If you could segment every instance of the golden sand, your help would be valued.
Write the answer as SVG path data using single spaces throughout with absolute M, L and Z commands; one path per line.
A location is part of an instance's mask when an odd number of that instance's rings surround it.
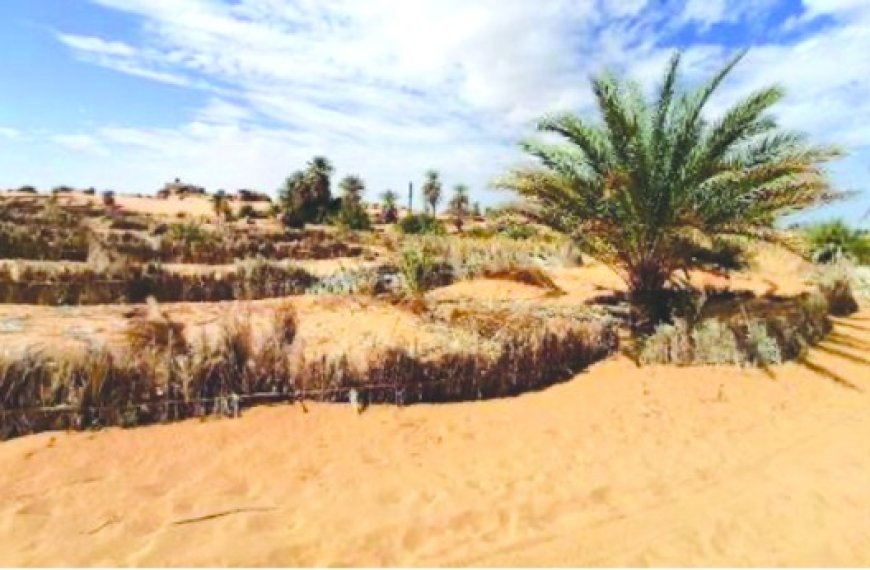
M 358 416 L 346 405 L 277 406 L 251 409 L 239 420 L 197 421 L 127 430 L 111 429 L 97 433 L 46 433 L 0 443 L 0 565 L 870 565 L 870 381 L 870 310 L 849 318 L 837 319 L 836 331 L 802 363 L 789 363 L 770 372 L 724 368 L 637 368 L 623 357 L 601 363 L 567 383 L 516 398 L 465 404 L 373 408 Z
M 600 363 L 566 383 L 515 398 L 458 404 L 373 407 L 359 415 L 346 405 L 287 405 L 246 410 L 241 419 L 201 421 L 91 433 L 45 433 L 0 443 L 0 565 L 272 565 L 619 565 L 870 565 L 870 308 L 838 320 L 834 332 L 805 359 L 765 371 L 727 367 L 636 367 L 623 356 Z M 359 348 L 371 343 L 424 338 L 442 344 L 444 331 L 430 331 L 412 314 L 371 300 L 302 297 L 291 300 L 300 315 L 299 347 Z M 21 322 L 24 332 L 3 335 L 4 348 L 29 342 L 79 342 L 70 327 L 88 337 L 109 339 L 124 328 L 123 306 L 57 308 L 4 306 L 0 316 Z M 711 284 L 789 294 L 805 287 L 806 267 L 790 257 Z M 211 326 L 228 312 L 251 311 L 253 319 L 264 319 L 278 299 L 251 303 L 167 304 L 161 308 L 192 329 Z M 591 264 L 583 268 L 553 271 L 554 281 L 567 293 L 553 302 L 578 302 L 621 286 L 607 268 Z M 459 284 L 430 293 L 433 300 L 539 298 L 546 292 L 510 282 L 486 280 Z M 721 279 L 697 273 L 692 279 Z

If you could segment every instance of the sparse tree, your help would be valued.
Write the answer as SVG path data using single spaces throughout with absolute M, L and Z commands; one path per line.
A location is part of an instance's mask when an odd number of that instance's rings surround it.
M 693 263 L 686 246 L 701 238 L 741 236 L 776 241 L 780 234 L 772 226 L 779 216 L 838 198 L 819 165 L 839 155 L 837 149 L 811 146 L 802 135 L 780 129 L 774 116 L 767 111 L 784 97 L 780 87 L 768 87 L 755 92 L 730 107 L 716 121 L 704 114 L 708 101 L 744 54 L 738 55 L 696 91 L 682 91 L 679 87 L 680 55 L 674 55 L 667 69 L 661 87 L 651 100 L 644 97 L 640 86 L 607 73 L 591 80 L 600 116 L 597 121 L 566 113 L 545 118 L 537 125 L 541 131 L 561 136 L 567 144 L 526 141 L 523 148 L 540 161 L 540 166 L 515 171 L 498 184 L 526 197 L 525 210 L 539 220 L 571 235 L 587 251 L 617 269 L 625 277 L 632 299 L 647 309 L 653 321 L 668 317 L 662 311 L 666 285 L 675 270 Z
M 437 206 L 441 199 L 442 184 L 441 183 L 439 173 L 434 170 L 428 170 L 425 175 L 425 180 L 422 189 L 423 196 L 425 201 L 429 206 L 431 210 L 431 214 L 435 216 L 437 212 Z

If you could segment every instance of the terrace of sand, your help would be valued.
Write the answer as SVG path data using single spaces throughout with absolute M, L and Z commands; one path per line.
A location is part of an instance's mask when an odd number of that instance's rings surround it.
M 359 416 L 344 405 L 275 406 L 249 410 L 240 420 L 194 421 L 129 430 L 111 429 L 97 433 L 45 433 L 0 444 L 0 565 L 867 565 L 870 561 L 870 360 L 870 310 L 848 318 L 836 319 L 836 331 L 801 363 L 793 362 L 767 372 L 723 367 L 689 368 L 652 367 L 641 370 L 622 357 L 601 363 L 567 383 L 516 398 L 462 404 L 372 408 Z
M 45 433 L 0 443 L 0 565 L 866 565 L 870 563 L 870 308 L 855 315 L 837 319 L 834 332 L 805 359 L 765 371 L 727 367 L 638 367 L 622 356 L 597 364 L 567 383 L 515 398 L 459 404 L 372 407 L 359 416 L 345 405 L 276 406 L 250 409 L 239 420 L 201 421 L 91 433 Z M 352 299 L 299 297 L 292 300 L 299 313 L 301 346 L 363 351 L 368 344 L 427 337 L 416 316 L 389 305 Z M 65 309 L 5 305 L 3 319 L 17 314 L 26 329 L 2 335 L 4 347 L 63 336 L 59 315 L 99 336 L 123 326 L 123 308 L 110 306 Z M 791 294 L 804 288 L 805 268 L 795 258 L 767 251 L 760 270 L 724 277 L 696 274 L 693 278 L 763 293 Z M 547 292 L 519 283 L 484 280 L 460 283 L 429 293 L 432 300 L 542 299 Z M 599 265 L 553 271 L 555 281 L 566 293 L 547 302 L 576 303 L 619 286 L 613 275 Z M 164 309 L 190 326 L 204 326 L 241 307 L 263 317 L 275 300 L 244 303 L 165 304 Z M 431 329 L 432 343 L 444 342 L 444 332 Z

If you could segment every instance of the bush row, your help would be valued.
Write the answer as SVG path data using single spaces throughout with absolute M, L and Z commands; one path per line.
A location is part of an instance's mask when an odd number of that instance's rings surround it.
M 0 357 L 0 439 L 51 429 L 82 429 L 111 425 L 130 426 L 229 412 L 234 403 L 246 404 L 264 398 L 346 401 L 353 398 L 352 390 L 360 402 L 390 401 L 401 404 L 479 399 L 509 395 L 544 387 L 567 378 L 615 350 L 617 338 L 611 322 L 603 320 L 579 320 L 560 328 L 542 325 L 492 337 L 483 344 L 488 348 L 424 356 L 397 347 L 371 353 L 365 366 L 351 366 L 347 357 L 292 362 L 290 349 L 296 330 L 296 314 L 287 306 L 276 310 L 274 326 L 258 343 L 249 324 L 239 320 L 227 321 L 215 343 L 202 342 L 195 348 L 177 340 L 183 327 L 166 321 L 141 318 L 132 320 L 128 331 L 129 347 L 117 353 L 99 349 L 76 358 L 52 358 L 35 352 L 18 358 Z
M 740 308 L 733 306 L 720 317 L 701 318 L 693 322 L 684 318 L 676 318 L 673 323 L 658 325 L 654 333 L 641 340 L 639 354 L 641 364 L 715 365 L 719 364 L 765 366 L 800 357 L 808 347 L 820 341 L 832 328 L 828 314 L 838 314 L 843 290 L 822 289 L 790 299 L 758 299 Z
M 0 303 L 47 305 L 83 305 L 121 303 L 141 303 L 151 296 L 162 302 L 192 302 L 261 299 L 301 294 L 318 280 L 302 268 L 261 262 L 240 262 L 230 271 L 223 273 L 186 274 L 169 271 L 158 265 L 127 266 L 114 271 L 104 272 L 64 268 L 58 271 L 29 267 L 23 269 L 7 266 L 0 267 Z

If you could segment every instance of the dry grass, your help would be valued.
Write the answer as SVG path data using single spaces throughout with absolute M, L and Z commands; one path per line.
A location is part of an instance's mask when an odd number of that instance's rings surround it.
M 316 278 L 300 267 L 257 260 L 237 262 L 230 270 L 191 274 L 168 270 L 159 265 L 116 264 L 110 267 L 59 265 L 49 267 L 31 264 L 0 265 L 0 303 L 47 305 L 81 305 L 119 303 L 141 303 L 151 295 L 161 302 L 193 302 L 274 298 L 300 294 L 317 282 Z
M 483 336 L 475 325 L 455 320 L 452 334 L 477 340 L 461 342 L 462 348 L 425 354 L 393 346 L 370 351 L 363 365 L 352 365 L 345 356 L 308 361 L 291 357 L 297 326 L 296 314 L 289 303 L 276 309 L 270 330 L 259 337 L 245 316 L 228 317 L 213 338 L 182 339 L 184 330 L 164 317 L 153 303 L 149 315 L 133 314 L 126 336 L 128 346 L 112 351 L 97 349 L 78 356 L 52 356 L 31 352 L 19 358 L 0 358 L 0 436 L 11 437 L 48 429 L 87 428 L 109 425 L 130 426 L 212 414 L 232 413 L 235 405 L 252 403 L 260 399 L 292 399 L 347 400 L 349 389 L 356 388 L 366 401 L 435 402 L 497 397 L 540 388 L 565 379 L 614 350 L 616 343 L 615 329 L 609 321 L 588 316 L 562 319 L 529 314 L 521 326 L 519 322 Z
M 712 365 L 720 364 L 765 366 L 800 357 L 812 345 L 820 341 L 831 328 L 828 303 L 822 292 L 816 291 L 796 298 L 778 299 L 733 299 L 701 312 L 696 318 L 689 321 L 683 318 L 675 319 L 673 324 L 662 324 L 650 335 L 639 340 L 638 360 L 642 364 Z
M 133 351 L 138 352 L 149 350 L 170 351 L 174 353 L 182 353 L 188 350 L 184 335 L 184 324 L 172 321 L 160 311 L 159 306 L 153 297 L 148 297 L 147 308 L 137 308 L 127 315 L 129 319 L 125 334 L 125 341 Z

